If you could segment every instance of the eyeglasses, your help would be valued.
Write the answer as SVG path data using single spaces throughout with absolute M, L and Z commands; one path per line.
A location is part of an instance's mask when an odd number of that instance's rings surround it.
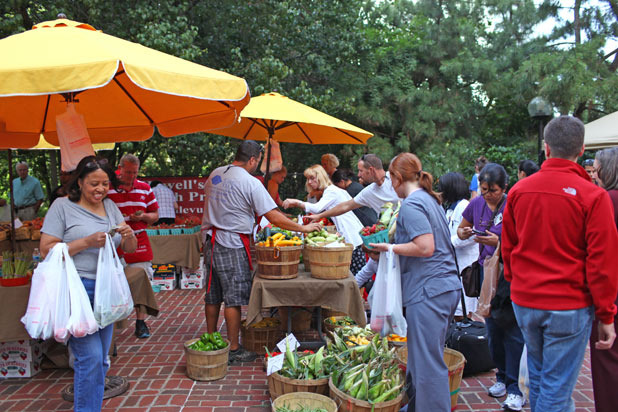
M 593 166 L 594 162 L 594 159 L 587 159 L 583 161 L 583 166 Z

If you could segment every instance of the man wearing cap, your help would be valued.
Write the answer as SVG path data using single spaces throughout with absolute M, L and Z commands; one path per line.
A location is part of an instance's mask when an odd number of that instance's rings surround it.
M 202 228 L 204 251 L 204 262 L 207 285 L 205 300 L 205 308 L 208 333 L 216 332 L 221 303 L 225 303 L 224 315 L 227 329 L 227 337 L 231 341 L 229 359 L 230 363 L 249 362 L 256 358 L 256 353 L 248 351 L 239 344 L 239 332 L 241 316 L 241 306 L 248 304 L 252 283 L 251 271 L 252 265 L 249 249 L 249 239 L 255 223 L 255 215 L 264 216 L 275 226 L 292 231 L 309 232 L 319 229 L 320 225 L 315 223 L 304 226 L 295 223 L 278 210 L 276 204 L 261 182 L 252 176 L 261 161 L 263 149 L 256 141 L 247 140 L 240 144 L 232 164 L 217 168 L 211 174 L 205 185 L 205 198 Z
M 19 176 L 13 180 L 14 205 L 16 213 L 20 220 L 25 221 L 33 220 L 37 215 L 39 209 L 45 197 L 39 180 L 34 177 L 29 175 L 29 165 L 25 162 L 19 162 L 16 166 L 16 170 Z
M 118 173 L 120 184 L 117 189 L 109 188 L 108 197 L 115 202 L 122 213 L 127 223 L 134 230 L 138 243 L 136 251 L 130 254 L 126 254 L 119 249 L 119 254 L 128 266 L 140 267 L 145 270 L 150 280 L 152 280 L 153 272 L 152 265 L 153 253 L 145 228 L 159 219 L 158 206 L 155 196 L 149 185 L 145 182 L 138 180 L 137 177 L 139 172 L 140 162 L 138 158 L 131 154 L 125 154 L 120 161 Z M 150 331 L 145 322 L 146 316 L 145 307 L 140 306 L 136 308 L 136 326 L 135 335 L 139 338 L 146 338 L 150 336 Z
M 367 154 L 362 156 L 358 163 L 358 174 L 359 182 L 364 185 L 368 185 L 352 199 L 339 204 L 333 208 L 318 214 L 309 216 L 314 221 L 327 217 L 338 216 L 349 211 L 365 206 L 371 208 L 379 215 L 382 207 L 385 203 L 390 202 L 396 205 L 401 200 L 393 189 L 389 173 L 384 170 L 382 162 L 375 154 Z

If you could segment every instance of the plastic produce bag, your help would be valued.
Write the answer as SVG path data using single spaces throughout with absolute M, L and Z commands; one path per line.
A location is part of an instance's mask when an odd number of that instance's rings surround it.
M 390 251 L 380 253 L 380 258 L 375 282 L 372 289 L 373 295 L 371 306 L 371 319 L 370 326 L 373 331 L 378 332 L 383 336 L 390 334 L 396 334 L 400 336 L 407 336 L 407 325 L 406 320 L 403 315 L 402 305 L 401 284 L 401 280 L 399 264 L 399 259 L 391 249 Z
M 127 318 L 131 314 L 134 305 L 128 283 L 121 263 L 114 247 L 111 237 L 107 235 L 105 246 L 100 249 L 99 253 L 97 269 L 97 280 L 95 288 L 94 311 L 94 315 L 101 328 L 120 320 Z
M 69 334 L 75 337 L 80 338 L 95 333 L 99 329 L 94 317 L 90 300 L 83 284 L 78 274 L 73 261 L 68 252 L 68 247 L 63 250 L 65 261 L 66 284 L 68 285 L 68 293 L 70 305 L 70 315 L 66 327 Z
M 84 119 L 82 115 L 76 112 L 74 102 L 67 104 L 67 111 L 56 116 L 56 125 L 61 154 L 62 168 L 63 171 L 70 171 L 75 170 L 79 162 L 83 157 L 90 156 L 94 156 L 94 152 Z
M 528 346 L 524 345 L 520 362 L 518 384 L 518 386 L 523 395 L 524 399 L 529 399 L 529 374 L 527 360 L 527 347 Z
M 55 299 L 57 292 L 57 284 L 60 273 L 64 270 L 62 249 L 64 245 L 58 242 L 49 252 L 44 261 L 40 263 L 35 269 L 32 278 L 27 310 L 21 320 L 29 334 L 34 339 L 48 339 L 52 337 L 54 332 L 53 325 L 54 317 Z
M 491 317 L 491 300 L 495 297 L 502 268 L 502 264 L 500 262 L 500 243 L 498 243 L 496 250 L 492 256 L 486 257 L 483 264 L 484 270 L 484 276 L 478 301 L 478 305 L 475 313 L 485 318 Z

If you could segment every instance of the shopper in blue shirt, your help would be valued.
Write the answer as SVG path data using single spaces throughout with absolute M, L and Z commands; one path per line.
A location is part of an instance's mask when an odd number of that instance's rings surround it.
M 13 180 L 13 191 L 15 211 L 20 220 L 24 221 L 33 220 L 37 215 L 39 209 L 45 197 L 39 180 L 28 174 L 29 168 L 27 162 L 19 162 L 16 166 L 16 170 L 19 176 Z

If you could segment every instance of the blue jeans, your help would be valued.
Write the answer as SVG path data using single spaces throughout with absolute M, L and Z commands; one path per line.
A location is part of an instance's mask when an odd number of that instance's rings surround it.
M 524 338 L 520 329 L 517 325 L 507 329 L 501 328 L 490 316 L 486 321 L 489 347 L 491 356 L 497 368 L 496 377 L 497 381 L 505 384 L 506 388 L 508 394 L 523 395 L 518 387 L 519 367 L 524 344 Z
M 107 360 L 113 333 L 113 323 L 91 335 L 80 338 L 71 337 L 68 343 L 75 358 L 74 365 L 74 412 L 97 412 L 101 410 L 103 398 L 105 376 L 110 366 Z M 91 304 L 93 304 L 94 296 L 95 280 L 82 278 L 82 282 L 90 299 Z
M 573 412 L 575 408 L 571 395 L 577 381 L 594 318 L 594 310 L 592 306 L 580 309 L 556 311 L 527 308 L 513 303 L 517 320 L 523 332 L 527 346 L 530 389 L 530 403 L 532 411 L 553 412 Z

